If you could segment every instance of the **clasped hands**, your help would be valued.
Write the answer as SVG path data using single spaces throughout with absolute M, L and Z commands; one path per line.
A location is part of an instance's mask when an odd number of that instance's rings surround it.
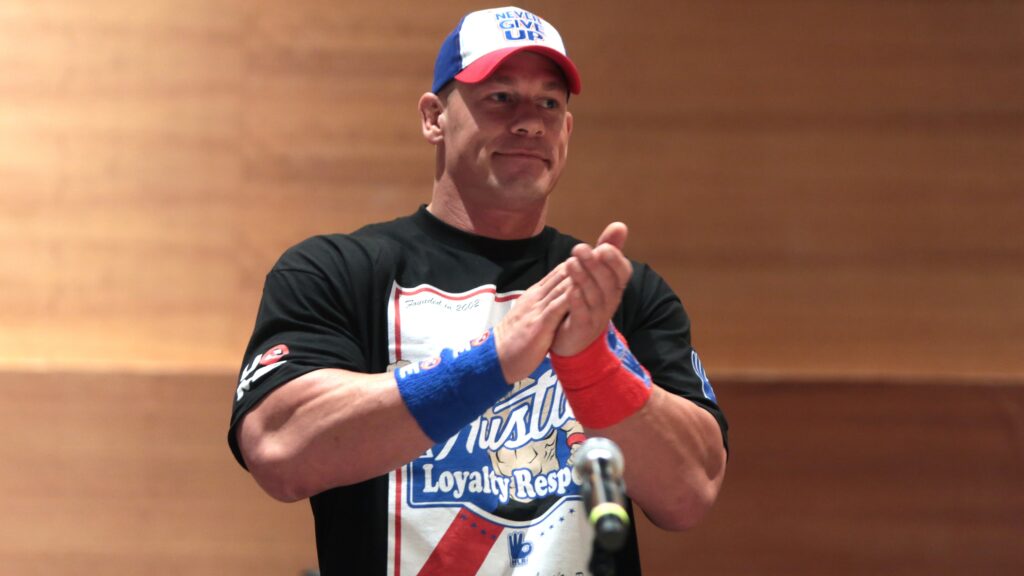
M 623 253 L 628 231 L 625 223 L 613 222 L 605 228 L 594 246 L 582 243 L 573 247 L 570 257 L 556 267 L 519 297 L 512 309 L 494 329 L 497 352 L 506 380 L 512 383 L 529 376 L 549 351 L 562 356 L 572 356 L 583 350 L 606 331 L 632 273 L 632 265 Z

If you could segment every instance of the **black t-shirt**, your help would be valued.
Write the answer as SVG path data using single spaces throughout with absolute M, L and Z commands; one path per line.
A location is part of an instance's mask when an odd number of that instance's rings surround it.
M 287 251 L 267 276 L 255 328 L 246 352 L 233 407 L 228 443 L 243 466 L 234 433 L 240 418 L 274 388 L 312 370 L 332 367 L 373 374 L 436 355 L 443 348 L 458 348 L 498 322 L 523 292 L 569 256 L 577 240 L 548 227 L 535 237 L 506 242 L 472 235 L 446 225 L 422 208 L 411 216 L 363 228 L 351 234 L 312 237 Z M 526 567 L 530 573 L 585 573 L 592 536 L 569 459 L 584 437 L 547 358 L 528 378 L 516 383 L 510 393 L 456 435 L 401 468 L 359 484 L 331 489 L 311 498 L 321 572 L 326 576 L 345 574 L 416 574 L 426 564 L 451 555 L 466 563 L 462 573 L 501 574 Z M 726 442 L 728 426 L 690 341 L 689 320 L 677 296 L 649 266 L 634 262 L 632 276 L 613 322 L 658 385 L 707 409 L 717 419 Z M 617 559 L 618 575 L 640 574 L 635 530 Z

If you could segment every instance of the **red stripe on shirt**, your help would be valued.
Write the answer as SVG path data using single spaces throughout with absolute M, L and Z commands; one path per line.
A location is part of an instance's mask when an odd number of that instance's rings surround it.
M 489 521 L 462 507 L 457 514 L 444 535 L 419 572 L 419 576 L 473 576 L 477 574 L 485 559 L 503 530 L 502 526 Z

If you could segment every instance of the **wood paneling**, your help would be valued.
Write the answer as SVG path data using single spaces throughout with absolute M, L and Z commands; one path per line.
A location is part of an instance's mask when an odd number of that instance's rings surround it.
M 1024 374 L 1024 103 L 1024 3 L 1007 1 L 887 2 L 773 0 L 759 3 L 647 2 L 528 3 L 559 26 L 584 76 L 584 93 L 572 101 L 576 122 L 570 165 L 555 196 L 551 221 L 566 230 L 591 239 L 608 219 L 621 219 L 632 225 L 631 254 L 656 265 L 682 295 L 695 321 L 695 338 L 711 370 L 720 374 L 943 374 L 1009 376 Z M 4 2 L 0 15 L 0 366 L 64 369 L 234 370 L 251 326 L 263 275 L 284 248 L 313 233 L 351 230 L 365 223 L 404 214 L 428 199 L 433 153 L 419 138 L 414 103 L 427 84 L 439 39 L 473 2 L 454 2 L 430 8 L 405 0 L 388 5 L 312 0 L 292 1 Z
M 733 424 L 730 472 L 719 504 L 702 527 L 680 536 L 642 525 L 648 574 L 1019 574 L 1024 568 L 1016 543 L 1024 539 L 1024 386 L 1024 3 L 1004 0 L 869 2 L 846 0 L 735 2 L 612 2 L 528 2 L 559 27 L 583 75 L 584 93 L 571 101 L 576 119 L 570 165 L 553 199 L 551 222 L 569 232 L 592 239 L 611 218 L 631 224 L 630 254 L 655 265 L 680 293 L 694 321 L 694 337 Z M 231 459 L 224 441 L 234 371 L 252 323 L 263 276 L 283 249 L 313 233 L 340 231 L 407 213 L 428 199 L 433 152 L 420 140 L 414 102 L 427 87 L 437 44 L 471 2 L 367 4 L 321 0 L 246 2 L 240 0 L 64 2 L 7 1 L 0 5 L 0 384 L 0 567 L 11 574 L 293 574 L 315 562 L 308 507 L 270 502 Z
M 555 202 L 554 219 L 570 223 L 583 214 L 578 230 L 592 238 L 601 223 L 615 216 L 633 225 L 632 254 L 655 264 L 678 290 L 694 319 L 695 340 L 710 370 L 736 374 L 931 374 L 1020 375 L 1024 369 L 1024 39 L 1024 4 L 1017 2 L 750 2 L 744 3 L 667 3 L 639 9 L 639 17 L 577 25 L 572 31 L 600 50 L 581 54 L 582 67 L 611 97 L 579 97 L 572 164 L 567 179 L 581 195 Z M 596 42 L 601 35 L 639 35 L 657 19 L 643 43 Z
M 731 420 L 729 473 L 718 503 L 701 525 L 687 533 L 667 533 L 640 522 L 646 575 L 761 575 L 962 574 L 1015 575 L 1024 570 L 1024 491 L 1024 386 L 981 381 L 970 383 L 817 382 L 758 384 L 716 381 L 716 391 Z M 162 376 L 0 373 L 0 461 L 0 563 L 5 574 L 36 575 L 150 574 L 288 575 L 315 565 L 311 516 L 307 503 L 287 505 L 271 501 L 234 462 L 225 440 L 234 377 L 228 374 Z
M 686 534 L 665 533 L 642 524 L 646 575 L 771 575 L 826 574 L 837 576 L 872 574 L 905 575 L 1020 574 L 1024 569 L 1024 491 L 1024 387 L 983 381 L 954 384 L 922 380 L 911 383 L 884 381 L 753 384 L 719 383 L 715 389 L 731 421 L 729 470 L 719 501 L 704 523 Z
M 0 495 L 0 565 L 6 575 L 190 574 L 289 575 L 317 564 L 308 504 L 281 505 L 263 494 L 244 470 L 235 463 L 225 441 L 234 378 L 230 376 L 162 376 L 1 373 L 0 382 L 4 400 L 0 401 Z

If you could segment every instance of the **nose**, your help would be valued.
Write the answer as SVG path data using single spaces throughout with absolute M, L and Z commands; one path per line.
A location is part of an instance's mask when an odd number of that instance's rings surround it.
M 517 107 L 510 128 L 513 133 L 520 136 L 533 137 L 538 137 L 543 135 L 545 131 L 544 119 L 534 103 L 526 101 L 520 103 Z

